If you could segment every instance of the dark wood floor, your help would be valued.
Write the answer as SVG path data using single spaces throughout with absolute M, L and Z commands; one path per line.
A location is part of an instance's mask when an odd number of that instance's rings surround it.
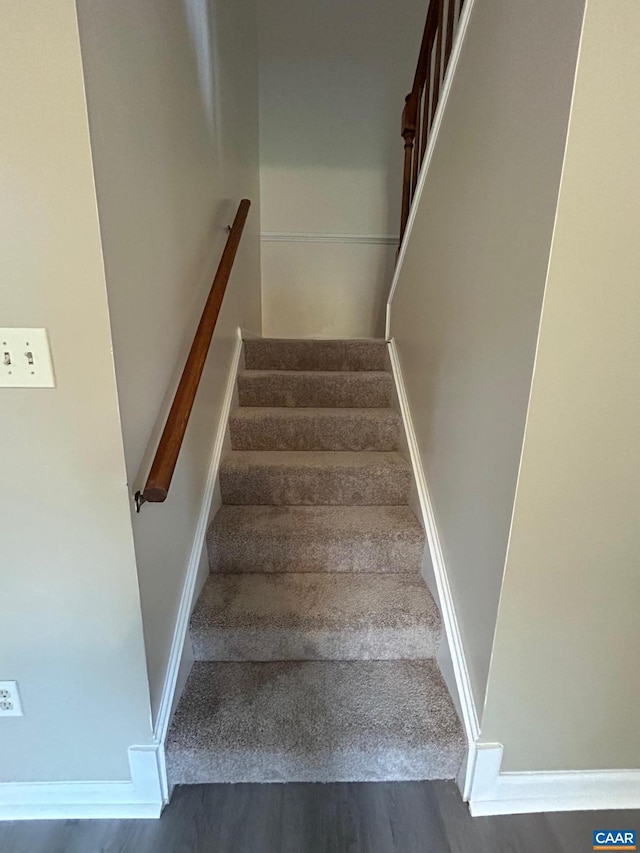
M 213 785 L 178 788 L 160 821 L 57 821 L 0 823 L 0 853 L 397 853 L 583 853 L 592 849 L 592 831 L 596 828 L 640 828 L 640 812 L 577 812 L 481 818 L 471 818 L 453 782 L 417 783 L 244 785 Z

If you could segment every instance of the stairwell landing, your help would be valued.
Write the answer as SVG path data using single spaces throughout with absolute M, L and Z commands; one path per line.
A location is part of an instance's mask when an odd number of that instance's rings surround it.
M 435 660 L 441 634 L 440 616 L 420 573 L 425 534 L 408 505 L 411 467 L 398 451 L 402 419 L 391 407 L 393 387 L 384 340 L 330 341 L 250 339 L 244 341 L 245 368 L 238 376 L 239 407 L 230 416 L 231 449 L 219 468 L 222 504 L 206 536 L 211 572 L 194 610 L 189 627 L 196 660 L 173 720 L 165 748 L 170 783 L 421 780 L 454 778 L 464 757 L 464 742 L 460 724 Z

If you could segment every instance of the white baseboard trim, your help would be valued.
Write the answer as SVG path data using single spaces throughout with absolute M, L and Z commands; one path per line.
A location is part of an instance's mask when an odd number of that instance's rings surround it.
M 478 744 L 476 761 L 473 774 L 469 804 L 472 816 L 584 810 L 640 809 L 640 769 L 576 771 L 500 772 L 503 750 L 502 744 Z
M 154 740 L 160 747 L 162 754 L 161 764 L 164 769 L 164 744 L 171 719 L 181 661 L 188 630 L 199 566 L 205 542 L 206 531 L 222 453 L 226 429 L 233 398 L 242 351 L 242 332 L 238 327 L 236 344 L 232 356 L 205 488 L 176 621 L 164 686 L 154 730 Z M 168 796 L 166 776 L 163 783 L 165 795 Z
M 467 758 L 459 782 L 464 800 L 468 799 L 473 770 L 476 764 L 475 744 L 479 735 L 479 722 L 471 688 L 470 680 L 443 553 L 439 537 L 423 465 L 415 432 L 395 341 L 391 339 L 388 343 L 391 365 L 410 455 L 424 525 L 434 571 L 445 635 L 449 648 L 468 746 Z
M 429 139 L 420 171 L 396 265 L 393 279 L 387 301 L 386 316 L 386 339 L 391 338 L 390 324 L 391 306 L 412 232 L 430 164 L 432 159 L 452 85 L 462 49 L 474 3 L 474 0 L 466 0 L 460 15 L 454 43 L 446 73 L 443 81 Z
M 0 784 L 0 820 L 79 819 L 96 819 L 159 818 L 165 801 L 162 790 L 158 746 L 134 746 L 129 749 L 129 761 L 132 781 L 86 782 L 7 783 Z
M 314 233 L 307 233 L 295 232 L 291 233 L 279 232 L 261 232 L 261 242 L 311 243 L 332 243 L 397 245 L 399 236 L 389 235 L 349 234 Z

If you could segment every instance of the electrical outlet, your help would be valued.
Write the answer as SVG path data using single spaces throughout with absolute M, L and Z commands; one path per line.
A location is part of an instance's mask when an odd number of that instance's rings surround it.
M 23 709 L 18 689 L 18 685 L 17 681 L 0 681 L 0 717 L 15 716 L 23 716 Z
M 0 387 L 31 387 L 50 388 L 55 387 L 55 383 L 47 330 L 42 328 L 29 329 L 21 328 L 0 328 Z

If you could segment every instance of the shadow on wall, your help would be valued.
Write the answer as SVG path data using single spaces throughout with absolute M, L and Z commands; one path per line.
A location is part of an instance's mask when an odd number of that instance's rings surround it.
M 272 0 L 259 6 L 260 78 L 260 152 L 263 187 L 264 230 L 359 234 L 394 234 L 397 228 L 401 187 L 402 149 L 400 118 L 405 95 L 411 87 L 427 6 L 426 0 L 372 0 L 365 4 L 357 0 L 307 0 L 302 13 L 298 0 Z
M 221 125 L 219 117 L 219 87 L 220 73 L 218 65 L 219 49 L 217 44 L 218 34 L 218 25 L 216 19 L 216 7 L 207 3 L 197 4 L 184 0 L 184 9 L 187 26 L 193 47 L 198 72 L 199 92 L 202 108 L 202 112 L 210 131 L 210 141 L 216 164 L 221 162 L 221 143 L 217 130 Z

